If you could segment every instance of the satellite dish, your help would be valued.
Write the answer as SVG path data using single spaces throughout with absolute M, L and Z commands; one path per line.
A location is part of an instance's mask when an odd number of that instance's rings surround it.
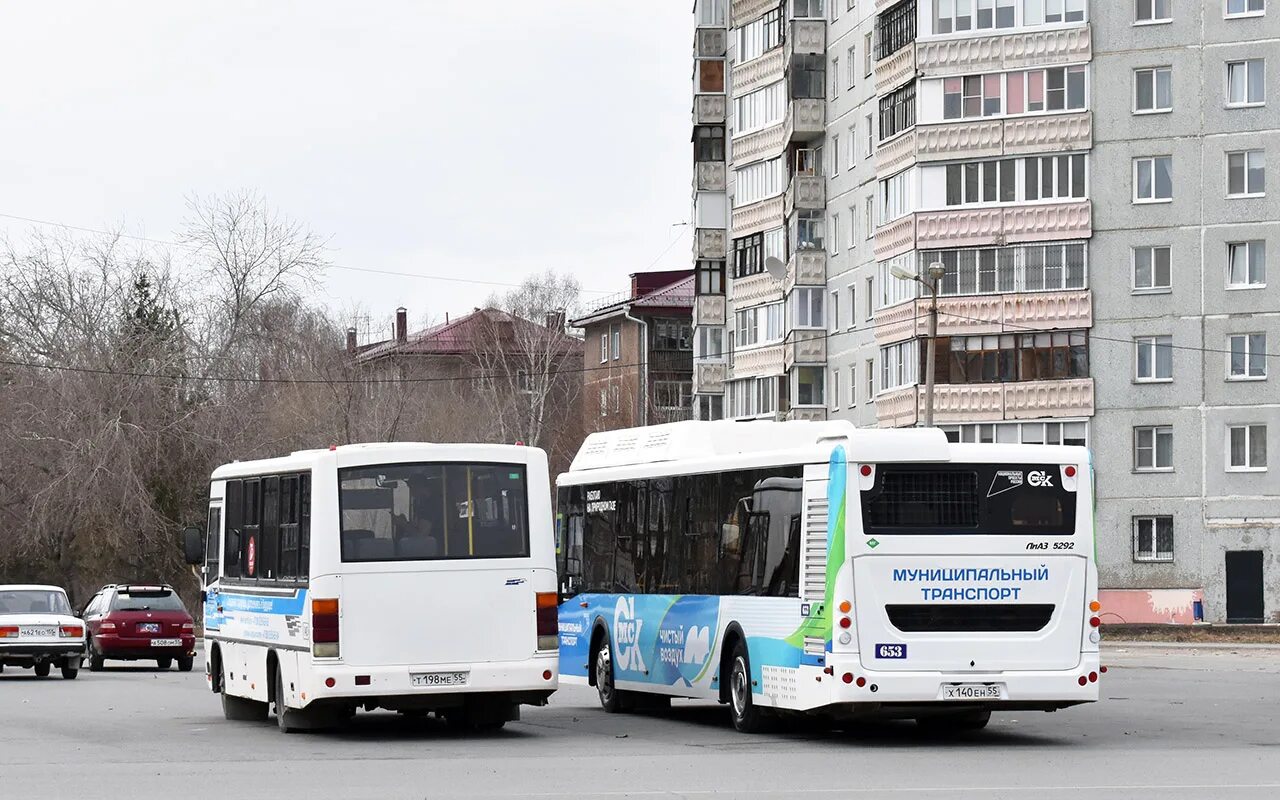
M 779 282 L 784 280 L 786 273 L 786 264 L 778 258 L 773 256 L 765 257 L 764 264 L 765 268 L 769 275 Z

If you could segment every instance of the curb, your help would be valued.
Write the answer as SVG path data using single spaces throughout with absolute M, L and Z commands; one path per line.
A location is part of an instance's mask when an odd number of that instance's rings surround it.
M 1168 649 L 1191 650 L 1217 650 L 1226 651 L 1237 650 L 1280 651 L 1280 643 L 1221 643 L 1215 642 L 1205 643 L 1183 642 L 1114 641 L 1104 641 L 1102 643 L 1102 650 L 1115 649 Z

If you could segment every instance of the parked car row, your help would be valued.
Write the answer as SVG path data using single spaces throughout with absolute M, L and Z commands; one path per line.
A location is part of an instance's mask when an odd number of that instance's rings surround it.
M 35 669 L 36 676 L 46 677 L 56 665 L 65 679 L 75 679 L 83 662 L 87 659 L 90 671 L 100 671 L 106 660 L 154 660 L 160 669 L 169 669 L 176 660 L 179 671 L 191 671 L 194 662 L 195 648 L 194 622 L 176 592 L 168 585 L 111 584 L 100 589 L 78 614 L 74 613 L 63 588 L 44 585 L 0 585 L 0 672 L 7 666 Z

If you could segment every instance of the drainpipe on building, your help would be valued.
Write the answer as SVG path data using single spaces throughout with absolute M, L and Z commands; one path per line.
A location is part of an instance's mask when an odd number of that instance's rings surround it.
M 648 425 L 648 402 L 649 394 L 648 371 L 648 350 L 647 323 L 643 320 L 630 315 L 630 306 L 624 306 L 623 314 L 624 318 L 637 324 L 640 328 L 642 381 L 641 382 L 641 415 L 640 426 Z

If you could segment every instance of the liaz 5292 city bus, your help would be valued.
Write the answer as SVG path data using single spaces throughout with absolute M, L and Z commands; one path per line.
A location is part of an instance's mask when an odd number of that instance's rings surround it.
M 519 704 L 543 704 L 557 687 L 556 587 L 549 474 L 544 451 L 522 446 L 395 443 L 344 446 L 222 466 L 212 474 L 208 537 L 195 528 L 184 532 L 188 561 L 205 563 L 204 619 L 207 679 L 229 719 L 265 719 L 271 703 L 282 730 L 327 726 L 347 718 L 359 707 L 415 713 L 435 712 L 463 728 L 496 728 L 518 717 Z
M 561 675 L 565 681 L 593 684 L 606 711 L 622 711 L 637 701 L 681 697 L 716 699 L 730 706 L 734 725 L 743 732 L 757 731 L 777 712 L 811 712 L 845 718 L 863 715 L 908 718 L 938 729 L 981 728 L 994 710 L 1054 710 L 1098 699 L 1099 663 L 1090 458 L 1083 447 L 951 444 L 938 429 L 863 430 L 844 422 L 680 422 L 590 435 L 558 484 L 559 566 L 564 600 L 560 613 Z

